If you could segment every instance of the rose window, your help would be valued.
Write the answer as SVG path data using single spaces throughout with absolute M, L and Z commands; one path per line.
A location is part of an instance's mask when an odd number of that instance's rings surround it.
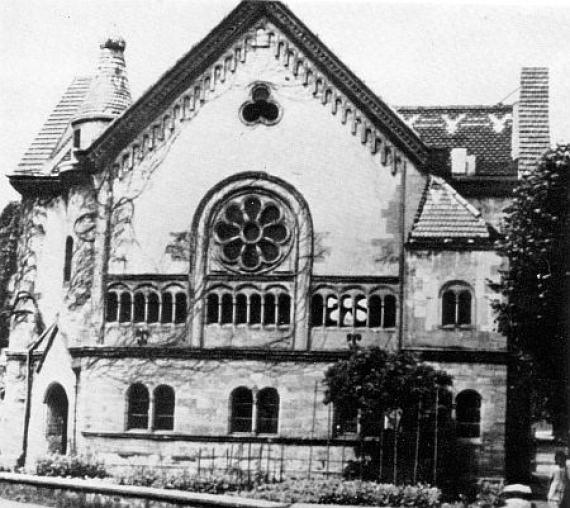
M 214 223 L 214 238 L 219 248 L 219 260 L 229 268 L 252 272 L 273 267 L 283 260 L 290 246 L 290 222 L 284 207 L 274 199 L 265 196 L 253 195 L 246 195 L 229 201 L 222 209 Z

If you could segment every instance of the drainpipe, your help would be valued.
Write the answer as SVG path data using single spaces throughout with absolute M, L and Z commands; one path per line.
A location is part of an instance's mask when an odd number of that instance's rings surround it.
M 46 334 L 44 332 L 32 345 L 28 347 L 26 355 L 26 381 L 27 385 L 25 410 L 24 421 L 24 428 L 22 446 L 22 452 L 17 462 L 17 466 L 21 467 L 25 466 L 28 444 L 29 425 L 31 409 L 31 402 L 33 379 L 33 353 L 39 346 L 43 340 Z
M 80 383 L 81 365 L 80 364 L 76 365 L 73 365 L 72 369 L 75 375 L 74 398 L 73 421 L 72 441 L 71 445 L 72 453 L 75 454 L 77 453 L 77 419 L 78 399 L 79 395 Z
M 398 328 L 398 352 L 402 349 L 403 345 L 404 309 L 405 285 L 405 251 L 406 229 L 406 191 L 407 169 L 406 161 L 402 161 L 401 182 L 400 205 L 400 242 L 399 265 L 399 311 Z

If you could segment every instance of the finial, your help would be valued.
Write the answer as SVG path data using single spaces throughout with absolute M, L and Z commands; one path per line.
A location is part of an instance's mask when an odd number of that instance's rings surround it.
M 125 39 L 118 35 L 110 35 L 104 38 L 104 42 L 101 43 L 100 48 L 103 49 L 107 48 L 113 50 L 124 51 L 126 46 Z

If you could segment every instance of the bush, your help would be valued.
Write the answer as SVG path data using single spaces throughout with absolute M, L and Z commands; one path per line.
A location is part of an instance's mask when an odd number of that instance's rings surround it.
M 43 476 L 81 478 L 105 478 L 107 475 L 104 463 L 91 456 L 73 455 L 60 455 L 54 454 L 39 459 L 36 463 L 36 474 Z
M 441 496 L 441 490 L 427 485 L 405 486 L 396 486 L 392 484 L 380 484 L 372 482 L 350 481 L 345 481 L 338 479 L 330 479 L 326 480 L 316 479 L 314 480 L 288 480 L 281 483 L 260 485 L 251 491 L 240 492 L 240 496 L 286 503 L 302 502 L 307 503 L 382 506 L 409 506 L 426 508 L 439 505 Z

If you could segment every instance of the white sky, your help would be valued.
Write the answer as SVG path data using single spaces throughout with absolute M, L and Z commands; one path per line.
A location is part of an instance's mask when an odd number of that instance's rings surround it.
M 518 87 L 521 66 L 538 65 L 551 67 L 551 130 L 553 142 L 570 140 L 570 4 L 555 2 L 530 3 L 511 0 L 500 4 L 485 2 L 476 6 L 463 2 L 389 2 L 377 0 L 287 0 L 287 6 L 363 80 L 390 105 L 491 104 L 501 101 Z M 73 77 L 93 72 L 102 36 L 111 31 L 120 33 L 127 41 L 126 58 L 131 90 L 135 99 L 203 37 L 237 4 L 238 0 L 0 0 L 0 124 L 3 140 L 0 150 L 1 174 L 11 171 Z M 4 177 L 0 176 L 0 206 L 17 196 Z M 505 103 L 516 100 L 515 94 Z

